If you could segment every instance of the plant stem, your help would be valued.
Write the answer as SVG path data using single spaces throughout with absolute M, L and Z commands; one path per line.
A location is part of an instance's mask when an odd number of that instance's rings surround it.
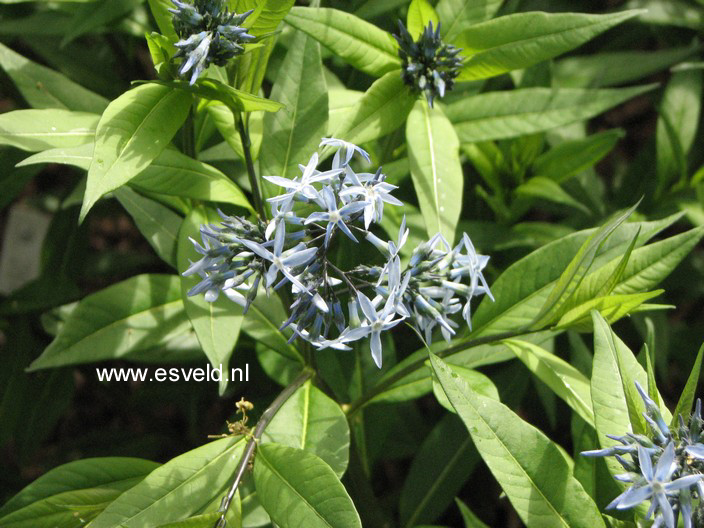
M 183 153 L 194 159 L 196 158 L 195 136 L 194 108 L 192 104 L 183 127 L 182 133 Z
M 241 113 L 236 113 L 235 119 L 242 144 L 249 180 L 254 201 L 255 208 L 261 219 L 265 220 L 267 217 L 263 204 L 262 198 L 257 179 L 251 154 L 251 142 L 249 136 L 245 127 L 243 118 Z
M 345 411 L 348 417 L 352 416 L 368 403 L 375 397 L 383 392 L 395 383 L 418 369 L 424 365 L 427 358 L 423 357 L 411 363 L 375 386 L 370 391 L 351 403 Z M 476 346 L 487 344 L 518 336 L 534 333 L 536 331 L 517 331 L 513 332 L 507 332 L 490 336 L 478 338 L 462 342 L 435 353 L 439 357 L 444 358 Z
M 246 446 L 242 457 L 237 468 L 235 478 L 226 496 L 223 499 L 219 511 L 222 514 L 216 523 L 214 528 L 225 528 L 226 524 L 225 517 L 244 474 L 255 451 L 257 443 L 263 434 L 265 429 L 283 405 L 294 392 L 313 376 L 314 372 L 310 369 L 306 368 L 280 393 L 272 403 L 264 412 L 258 422 Z

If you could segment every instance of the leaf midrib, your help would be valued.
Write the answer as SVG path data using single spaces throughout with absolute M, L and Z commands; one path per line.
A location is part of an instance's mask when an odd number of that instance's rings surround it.
M 464 400 L 467 405 L 471 407 L 474 412 L 484 425 L 491 433 L 494 438 L 497 442 L 508 455 L 513 462 L 521 471 L 530 483 L 531 487 L 536 490 L 545 502 L 564 525 L 566 528 L 570 528 L 569 525 L 543 493 L 523 467 L 513 455 L 504 443 L 498 436 L 477 409 L 469 400 L 461 389 L 455 384 L 457 391 Z
M 314 506 L 302 495 L 298 491 L 282 474 L 278 472 L 270 462 L 266 458 L 260 449 L 257 454 L 258 460 L 261 460 L 274 475 L 288 488 L 304 503 L 315 513 L 317 517 L 325 523 L 325 525 L 331 528 L 336 528 L 330 524 Z

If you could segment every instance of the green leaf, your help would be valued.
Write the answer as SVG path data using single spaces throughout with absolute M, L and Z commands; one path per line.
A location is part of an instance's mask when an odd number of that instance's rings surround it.
M 613 332 L 604 319 L 597 311 L 592 312 L 594 327 L 594 346 L 595 350 L 591 382 L 592 401 L 595 417 L 595 424 L 599 442 L 604 449 L 619 443 L 605 435 L 621 436 L 629 432 L 644 433 L 646 426 L 641 414 L 645 409 L 642 400 L 638 394 L 635 385 L 636 380 L 643 387 L 647 386 L 647 374 L 628 348 Z M 607 457 L 606 462 L 612 475 L 621 474 L 623 469 L 617 461 Z
M 529 88 L 479 94 L 453 103 L 446 107 L 446 113 L 454 125 L 461 142 L 467 143 L 515 137 L 545 131 L 557 127 L 589 119 L 625 101 L 652 89 L 653 85 L 618 89 L 565 89 Z
M 333 136 L 355 144 L 362 144 L 379 138 L 395 130 L 405 122 L 416 100 L 404 84 L 397 72 L 390 72 L 374 82 L 358 102 L 351 110 L 346 120 L 333 134 Z M 332 150 L 328 148 L 328 153 Z
M 645 292 L 655 287 L 688 255 L 704 234 L 704 229 L 696 228 L 688 231 L 624 253 L 606 264 L 587 276 L 569 301 L 565 304 L 564 309 L 570 309 L 595 297 L 604 295 L 612 292 L 616 294 L 628 294 Z
M 113 528 L 117 526 L 128 528 L 143 528 L 147 526 L 159 526 L 166 523 L 181 520 L 196 513 L 221 493 L 227 487 L 238 464 L 246 442 L 243 437 L 219 439 L 176 457 L 152 472 L 140 483 L 126 492 L 106 508 L 104 512 L 92 522 L 91 528 Z
M 144 459 L 124 457 L 106 457 L 104 458 L 88 458 L 67 463 L 49 471 L 24 488 L 0 508 L 0 520 L 4 520 L 9 515 L 15 512 L 29 511 L 28 507 L 37 504 L 43 504 L 42 510 L 49 504 L 52 497 L 83 490 L 98 489 L 111 490 L 119 493 L 135 485 L 150 472 L 160 465 Z M 68 516 L 73 516 L 72 512 L 64 510 Z
M 466 528 L 490 528 L 486 524 L 481 521 L 459 498 L 455 498 L 455 501 L 459 509 L 463 519 Z
M 132 179 L 129 183 L 132 187 L 144 191 L 199 200 L 228 203 L 252 210 L 251 205 L 241 189 L 224 174 L 212 166 L 189 157 L 174 149 L 167 148 L 145 169 Z M 86 144 L 78 147 L 47 150 L 30 156 L 17 165 L 17 167 L 42 163 L 62 163 L 88 170 L 91 162 L 94 145 Z
M 186 277 L 181 275 L 181 297 L 187 314 L 203 350 L 214 369 L 222 368 L 224 373 L 219 383 L 219 394 L 223 395 L 229 382 L 230 360 L 238 339 L 243 318 L 241 307 L 230 300 L 222 293 L 215 302 L 207 302 L 202 295 L 188 296 L 189 290 L 198 284 L 202 279 L 198 274 Z M 199 206 L 192 210 L 184 220 L 179 232 L 177 257 L 178 269 L 182 272 L 189 268 L 190 262 L 198 260 L 201 256 L 196 251 L 190 239 L 198 239 L 201 225 L 211 223 L 216 224 L 222 220 L 214 210 Z
M 466 368 L 462 366 L 448 363 L 451 370 L 467 383 L 475 392 L 483 396 L 497 400 L 500 400 L 498 390 L 490 378 L 478 371 L 473 369 Z M 447 399 L 443 390 L 437 379 L 434 376 L 432 381 L 433 391 L 437 401 L 444 407 L 451 412 L 455 412 L 451 402 Z M 428 370 L 432 373 L 432 368 Z
M 85 297 L 71 313 L 55 339 L 29 367 L 30 371 L 46 368 L 83 363 L 122 357 L 135 351 L 148 350 L 159 346 L 169 335 L 190 327 L 181 298 L 179 277 L 174 275 L 145 274 L 136 276 Z
M 590 388 L 590 380 L 570 364 L 539 346 L 522 340 L 512 339 L 504 342 L 534 375 L 544 383 L 559 397 L 564 401 L 583 419 L 593 427 L 594 417 L 592 406 Z
M 455 239 L 455 232 L 462 206 L 463 182 L 463 174 L 459 156 L 459 141 L 451 124 L 439 108 L 429 108 L 425 101 L 418 99 L 410 114 L 406 126 L 406 134 L 412 178 L 429 238 L 440 232 L 451 245 Z
M 0 67 L 5 71 L 15 84 L 19 91 L 31 107 L 40 109 L 45 108 L 55 108 L 100 114 L 108 104 L 108 100 L 72 81 L 63 75 L 51 69 L 33 62 L 0 43 Z
M 167 37 L 169 41 L 174 42 L 178 41 L 179 39 L 173 26 L 173 14 L 167 10 L 174 8 L 174 4 L 169 0 L 148 0 L 148 5 L 161 34 Z
M 662 294 L 665 290 L 654 290 L 656 291 L 631 294 L 618 294 L 601 296 L 585 302 L 565 312 L 560 318 L 555 326 L 558 330 L 569 328 L 578 331 L 585 332 L 589 331 L 590 313 L 594 310 L 598 311 L 608 322 L 612 323 L 629 314 L 638 311 L 638 307 L 649 308 L 643 303 Z
M 584 242 L 597 230 L 586 230 L 567 235 L 536 250 L 507 268 L 491 286 L 495 299 L 495 303 L 487 298 L 482 301 L 473 317 L 473 337 L 477 337 L 515 331 L 515 329 L 528 324 L 544 305 L 556 282 Z M 676 221 L 680 215 L 676 215 L 654 222 L 632 223 L 622 225 L 603 245 L 603 251 L 592 265 L 597 269 L 615 258 L 620 258 L 640 229 L 636 245 L 641 246 L 650 238 Z
M 163 524 L 158 525 L 158 528 L 211 528 L 220 518 L 221 514 L 216 511 L 214 512 L 194 516 L 184 520 L 171 523 Z M 231 525 L 228 521 L 228 526 L 232 526 Z
M 345 472 L 348 464 L 350 440 L 346 416 L 337 403 L 307 381 L 284 404 L 267 427 L 261 442 L 272 442 L 313 453 L 330 466 L 340 479 Z
M 169 87 L 175 88 L 202 98 L 209 101 L 218 101 L 224 104 L 234 112 L 248 112 L 255 111 L 278 112 L 284 105 L 272 99 L 266 99 L 241 90 L 236 89 L 224 83 L 212 78 L 200 78 L 196 83 L 192 85 L 187 81 L 183 80 L 163 81 L 153 81 L 149 84 L 158 84 Z
M 352 110 L 364 94 L 356 90 L 352 90 L 328 87 L 329 108 L 328 123 L 328 135 L 339 128 L 345 121 Z
M 288 342 L 289 337 L 280 330 L 281 323 L 287 319 L 286 309 L 278 296 L 267 297 L 261 290 L 251 305 L 242 324 L 242 330 L 255 340 L 291 360 L 303 363 L 303 357 L 296 347 Z
M 400 61 L 397 50 L 397 44 L 390 34 L 363 20 L 349 13 L 329 8 L 293 7 L 284 21 L 292 26 L 308 34 L 330 50 L 336 55 L 358 69 L 375 77 L 380 77 L 394 70 L 400 79 Z
M 632 0 L 627 3 L 626 7 L 637 9 L 643 8 L 648 10 L 641 15 L 640 21 L 644 23 L 659 25 L 669 25 L 699 30 L 704 23 L 704 13 L 700 6 L 693 5 L 693 4 L 684 0 Z
M 91 142 L 94 138 L 99 118 L 97 115 L 83 112 L 77 112 L 60 109 L 33 109 L 29 110 L 17 110 L 0 114 L 0 145 L 7 145 L 28 151 L 36 152 L 54 148 L 70 148 Z
M 316 151 L 321 138 L 326 136 L 328 120 L 328 103 L 327 86 L 324 75 L 319 44 L 301 32 L 296 32 L 286 57 L 279 69 L 271 96 L 285 104 L 285 110 L 274 114 L 267 114 L 264 119 L 264 133 L 267 138 L 267 148 L 263 150 L 260 160 L 261 174 L 266 175 L 274 175 L 289 178 L 299 174 L 298 164 L 303 163 Z
M 63 47 L 77 38 L 87 33 L 95 31 L 135 10 L 142 2 L 142 0 L 103 0 L 86 3 L 72 11 L 72 17 L 69 29 L 63 36 L 60 46 Z
M 456 40 L 456 46 L 462 48 L 465 59 L 457 81 L 467 81 L 488 78 L 513 70 L 525 68 L 573 49 L 590 40 L 601 33 L 641 13 L 640 9 L 604 15 L 597 15 L 574 13 L 559 13 L 527 12 L 504 16 L 469 27 L 460 34 Z
M 702 361 L 704 354 L 704 343 L 700 348 L 691 371 L 684 388 L 681 394 L 673 415 L 671 426 L 676 427 L 678 423 L 678 417 L 681 416 L 686 422 L 687 416 L 691 413 L 701 372 Z
M 210 165 L 194 159 L 174 149 L 165 149 L 148 167 L 137 175 L 130 183 L 133 187 L 150 192 L 199 200 L 228 203 L 253 211 L 251 204 L 241 189 L 219 170 Z
M 605 526 L 598 508 L 573 476 L 569 465 L 560 449 L 539 430 L 527 423 L 498 401 L 478 395 L 440 359 L 430 354 L 432 367 L 448 398 L 467 428 L 477 449 L 523 521 L 529 526 L 574 528 L 578 527 L 593 528 Z
M 130 215 L 133 219 L 139 230 L 155 251 L 159 257 L 174 268 L 177 267 L 176 253 L 179 229 L 183 221 L 182 217 L 169 208 L 149 198 L 143 196 L 128 187 L 124 187 L 115 191 L 115 197 Z
M 637 208 L 638 203 L 603 225 L 585 241 L 562 274 L 531 325 L 533 329 L 540 329 L 549 323 L 562 312 L 562 307 L 567 303 L 579 286 L 591 267 L 597 254 L 604 243 L 614 232 Z
M 304 526 L 308 528 L 336 528 L 361 527 L 361 521 L 347 492 L 331 468 L 315 455 L 305 451 L 272 443 L 259 445 L 254 464 L 254 481 L 258 496 L 264 508 L 271 517 L 273 522 L 281 526 Z
M 660 108 L 656 134 L 657 160 L 656 167 L 659 189 L 664 190 L 666 185 L 672 180 L 678 178 L 683 180 L 688 176 L 687 156 L 692 147 L 699 124 L 704 77 L 701 70 L 687 70 L 674 73 L 667 85 Z
M 89 169 L 86 192 L 80 215 L 81 222 L 90 209 L 101 196 L 127 183 L 150 164 L 166 147 L 185 119 L 192 105 L 192 96 L 186 92 L 172 89 L 152 82 L 137 87 L 125 93 L 110 103 L 101 118 L 96 131 L 94 156 Z
M 409 528 L 420 523 L 433 521 L 448 507 L 454 497 L 460 491 L 479 461 L 479 456 L 461 421 L 454 415 L 445 415 L 433 428 L 424 440 L 414 458 L 402 488 L 399 505 L 400 525 Z
M 565 205 L 579 210 L 587 214 L 591 214 L 589 208 L 581 202 L 574 198 L 569 194 L 555 181 L 541 176 L 534 176 L 516 188 L 514 192 L 518 195 L 543 199 L 549 201 L 562 205 Z
M 698 51 L 699 45 L 662 49 L 658 50 L 605 52 L 587 55 L 570 56 L 556 61 L 553 66 L 553 86 L 575 88 L 597 88 L 624 84 L 636 81 L 668 68 L 684 60 Z
M 438 27 L 439 17 L 428 0 L 412 0 L 407 12 L 407 29 L 414 40 L 417 40 L 425 28 L 426 28 L 431 21 L 434 29 Z
M 437 5 L 437 11 L 441 25 L 441 31 L 443 38 L 446 42 L 454 43 L 458 35 L 462 33 L 467 28 L 475 24 L 492 18 L 501 6 L 504 0 L 440 0 Z
M 532 166 L 532 172 L 537 176 L 550 179 L 558 183 L 562 182 L 597 163 L 613 149 L 619 139 L 623 138 L 625 134 L 622 129 L 613 129 L 594 134 L 584 138 L 562 142 L 537 158 Z

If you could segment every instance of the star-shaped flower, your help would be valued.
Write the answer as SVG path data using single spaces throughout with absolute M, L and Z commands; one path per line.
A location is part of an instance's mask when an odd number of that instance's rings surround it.
M 646 517 L 649 518 L 658 509 L 667 528 L 676 528 L 675 518 L 673 509 L 668 499 L 668 495 L 677 495 L 680 490 L 684 490 L 696 484 L 704 475 L 688 475 L 672 480 L 673 475 L 676 470 L 674 445 L 672 441 L 665 447 L 654 469 L 649 454 L 645 448 L 638 446 L 638 460 L 642 475 L 634 484 L 610 503 L 606 508 L 629 509 L 649 499 L 651 500 L 651 506 Z M 632 478 L 629 474 L 628 478 Z

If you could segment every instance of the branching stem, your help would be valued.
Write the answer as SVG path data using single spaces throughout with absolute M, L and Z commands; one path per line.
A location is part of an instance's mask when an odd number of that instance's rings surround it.
M 423 357 L 411 363 L 375 386 L 368 392 L 350 404 L 346 411 L 348 418 L 352 416 L 367 404 L 374 398 L 385 391 L 395 383 L 423 366 L 427 358 Z M 449 347 L 436 353 L 438 357 L 444 358 L 476 346 L 492 343 L 518 336 L 534 333 L 533 331 L 515 331 L 477 338 L 459 343 Z
M 279 410 L 292 394 L 308 380 L 313 376 L 314 371 L 306 367 L 276 398 L 268 408 L 264 411 L 255 428 L 253 433 L 249 439 L 236 471 L 235 478 L 227 494 L 223 499 L 219 509 L 220 517 L 213 528 L 225 528 L 226 524 L 226 515 L 243 476 L 255 451 L 258 442 L 269 424 Z
M 262 197 L 253 163 L 251 152 L 251 142 L 245 126 L 243 117 L 241 113 L 236 113 L 235 119 L 242 145 L 245 158 L 245 161 L 254 202 L 255 209 L 262 220 L 266 220 L 267 217 L 263 202 Z

